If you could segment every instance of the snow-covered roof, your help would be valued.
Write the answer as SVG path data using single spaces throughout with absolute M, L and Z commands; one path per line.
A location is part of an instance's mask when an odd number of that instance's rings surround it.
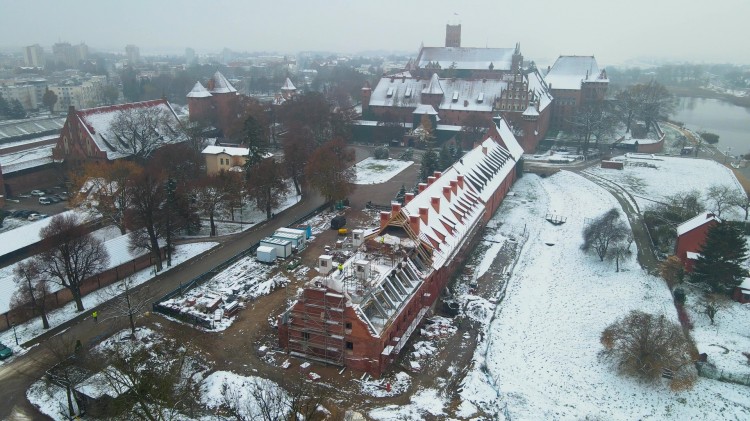
M 535 96 L 539 101 L 539 111 L 543 111 L 551 103 L 553 98 L 551 94 L 548 86 L 544 79 L 536 68 L 534 68 L 526 74 L 525 77 L 528 83 L 528 87 L 529 91 L 533 92 Z
M 196 83 L 192 89 L 187 95 L 187 97 L 192 98 L 199 98 L 210 97 L 212 96 L 210 92 L 199 82 L 196 82 Z
M 432 105 L 426 104 L 420 104 L 413 112 L 413 114 L 420 114 L 437 115 L 438 113 L 434 108 Z
M 545 77 L 545 81 L 550 85 L 552 89 L 565 90 L 581 90 L 582 83 L 591 82 L 608 82 L 605 73 L 600 71 L 594 56 L 560 56 Z
M 634 145 L 637 143 L 640 145 L 652 144 L 656 144 L 662 141 L 663 140 L 655 139 L 642 139 L 626 138 L 619 142 L 622 144 Z
M 420 68 L 426 68 L 429 66 L 438 66 L 442 69 L 447 69 L 453 66 L 459 70 L 489 70 L 491 64 L 494 70 L 510 70 L 515 49 L 513 48 L 475 48 L 453 47 L 423 47 L 420 52 L 417 59 L 417 66 Z
M 0 155 L 0 165 L 2 168 L 2 173 L 6 175 L 15 172 L 48 164 L 53 162 L 52 150 L 56 146 L 54 145 L 45 145 L 37 147 Z
M 44 117 L 46 118 L 27 119 L 4 122 L 0 122 L 0 140 L 11 139 L 17 137 L 33 135 L 37 133 L 41 133 L 55 131 L 61 129 L 65 123 L 65 118 L 59 117 Z
M 739 285 L 739 287 L 741 290 L 750 291 L 750 278 L 744 278 L 743 282 Z
M 217 146 L 212 145 L 205 147 L 201 154 L 215 155 L 220 154 L 226 154 L 232 156 L 249 156 L 249 148 Z
M 85 129 L 94 141 L 100 151 L 106 152 L 108 160 L 112 160 L 132 155 L 132 150 L 120 138 L 117 134 L 112 132 L 112 124 L 120 113 L 135 109 L 152 110 L 156 112 L 163 112 L 166 118 L 170 133 L 160 133 L 159 145 L 152 145 L 158 147 L 166 144 L 182 142 L 182 137 L 179 133 L 180 122 L 176 114 L 166 99 L 131 103 L 87 109 L 76 111 L 81 127 Z
M 444 92 L 440 84 L 439 77 L 437 73 L 433 73 L 429 83 L 422 91 L 423 94 L 438 94 L 442 95 Z
M 290 79 L 287 77 L 284 84 L 281 88 L 282 91 L 294 91 L 297 89 L 296 88 Z
M 721 220 L 715 216 L 714 212 L 703 212 L 691 219 L 681 224 L 677 228 L 677 235 L 680 236 L 701 226 L 712 221 L 715 221 L 721 224 Z
M 495 101 L 507 87 L 507 82 L 494 79 L 478 79 L 474 80 L 466 79 L 439 79 L 433 87 L 439 86 L 444 94 L 438 107 L 439 110 L 481 111 L 492 112 Z M 422 104 L 422 95 L 428 89 L 428 84 L 432 85 L 432 81 L 418 78 L 385 76 L 381 78 L 372 93 L 369 104 L 371 106 L 381 106 L 415 108 Z
M 116 398 L 131 389 L 126 385 L 131 382 L 118 370 L 112 366 L 108 366 L 107 368 L 91 376 L 82 382 L 76 385 L 75 389 L 86 396 L 94 399 L 98 399 L 106 395 L 112 398 Z
M 407 220 L 410 215 L 420 216 L 420 208 L 427 209 L 427 223 L 420 217 L 419 239 L 433 249 L 433 268 L 438 269 L 458 251 L 469 233 L 476 225 L 477 221 L 485 211 L 484 203 L 488 201 L 509 173 L 515 170 L 515 165 L 524 152 L 504 119 L 500 119 L 498 125 L 488 133 L 487 138 L 446 170 L 434 181 L 402 208 Z M 444 193 L 445 188 L 452 189 L 448 198 Z M 460 176 L 463 180 L 463 187 L 458 181 Z M 436 201 L 437 208 L 432 204 Z
M 692 252 L 688 251 L 686 254 L 687 259 L 692 260 L 698 260 L 701 255 L 701 254 L 696 252 Z
M 236 93 L 237 91 L 230 83 L 225 77 L 225 76 L 218 71 L 213 75 L 213 87 L 209 92 L 213 94 L 220 93 Z
M 534 105 L 530 104 L 522 114 L 524 116 L 539 116 L 539 113 Z

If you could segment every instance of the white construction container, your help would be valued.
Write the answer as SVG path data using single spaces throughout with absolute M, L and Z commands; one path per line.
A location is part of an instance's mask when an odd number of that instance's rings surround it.
M 329 255 L 320 255 L 318 261 L 318 272 L 322 275 L 326 275 L 330 273 L 333 269 L 333 256 Z
M 271 237 L 266 237 L 259 242 L 260 246 L 273 247 L 276 251 L 276 257 L 284 259 L 292 255 L 293 249 L 292 241 Z
M 307 237 L 305 230 L 291 228 L 287 228 L 281 227 L 283 228 L 277 228 L 276 233 L 283 233 L 295 235 L 300 237 L 301 239 L 301 243 L 304 244 L 306 243 Z
M 259 246 L 256 251 L 256 260 L 266 263 L 273 263 L 276 258 L 276 251 L 274 247 L 266 246 Z
M 276 231 L 271 237 L 292 242 L 292 245 L 295 250 L 300 250 L 304 248 L 304 234 L 296 234 L 281 232 Z

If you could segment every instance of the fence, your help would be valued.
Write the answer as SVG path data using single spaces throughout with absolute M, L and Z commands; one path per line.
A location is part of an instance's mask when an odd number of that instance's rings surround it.
M 177 310 L 162 305 L 162 303 L 168 300 L 181 295 L 213 279 L 216 275 L 242 259 L 252 255 L 259 248 L 259 243 L 255 243 L 248 248 L 238 253 L 206 272 L 197 276 L 186 283 L 181 283 L 179 287 L 173 290 L 157 300 L 152 306 L 153 311 L 163 314 L 194 325 L 199 325 L 208 329 L 213 328 L 213 321 L 201 318 L 191 314 L 185 314 Z M 327 203 L 318 207 L 287 225 L 289 227 L 299 224 L 316 215 L 331 205 Z

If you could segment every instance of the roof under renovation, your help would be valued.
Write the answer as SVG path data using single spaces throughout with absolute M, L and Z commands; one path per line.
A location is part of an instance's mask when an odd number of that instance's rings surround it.
M 474 70 L 488 70 L 492 64 L 492 70 L 510 70 L 512 65 L 512 60 L 515 48 L 473 48 L 451 47 L 423 47 L 421 50 L 417 59 L 417 66 L 420 68 L 438 67 L 442 69 L 450 69 L 452 66 L 457 69 Z
M 608 82 L 606 74 L 600 71 L 594 56 L 560 56 L 545 77 L 545 81 L 550 84 L 552 89 L 579 90 L 584 82 Z

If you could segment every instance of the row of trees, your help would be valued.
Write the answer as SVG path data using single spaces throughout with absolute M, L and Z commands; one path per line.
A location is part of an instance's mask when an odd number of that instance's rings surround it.
M 9 118 L 18 119 L 26 117 L 26 112 L 24 108 L 22 103 L 17 99 L 7 99 L 3 97 L 2 93 L 0 93 L 0 116 L 5 116 Z
M 581 141 L 585 153 L 594 139 L 596 146 L 600 140 L 613 136 L 617 128 L 622 123 L 625 127 L 626 133 L 630 132 L 635 121 L 643 121 L 646 133 L 650 130 L 658 120 L 668 118 L 674 109 L 675 103 L 673 95 L 661 84 L 652 80 L 647 83 L 634 85 L 617 92 L 612 100 L 596 101 L 582 106 L 569 121 L 572 131 Z

